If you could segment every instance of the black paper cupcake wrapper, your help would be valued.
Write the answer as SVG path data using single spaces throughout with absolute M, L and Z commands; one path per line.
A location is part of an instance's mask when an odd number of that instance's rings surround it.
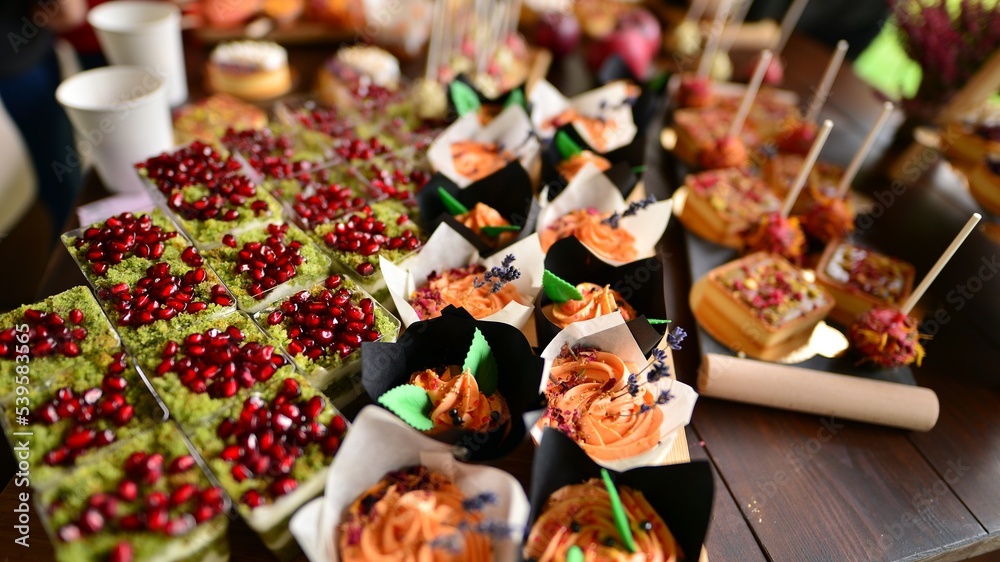
M 446 222 L 475 245 L 482 255 L 491 254 L 508 245 L 492 249 L 474 232 L 457 221 L 445 208 L 438 193 L 438 189 L 442 188 L 471 210 L 478 203 L 483 203 L 495 209 L 512 224 L 523 227 L 511 244 L 533 233 L 538 210 L 537 199 L 534 195 L 529 175 L 518 160 L 494 173 L 463 188 L 442 173 L 435 174 L 416 196 L 422 224 L 426 232 L 433 232 L 442 222 Z
M 569 237 L 555 242 L 546 255 L 545 268 L 572 285 L 587 282 L 603 285 L 609 285 L 621 295 L 641 316 L 626 323 L 643 353 L 647 355 L 663 336 L 668 325 L 651 326 L 645 318 L 668 319 L 664 295 L 664 270 L 658 256 L 636 261 L 617 267 L 611 266 L 595 256 L 575 237 Z M 534 313 L 538 346 L 543 349 L 561 329 L 547 318 L 541 309 L 552 302 L 542 291 Z
M 682 550 L 684 560 L 693 561 L 698 559 L 704 542 L 711 516 L 714 493 L 714 480 L 710 465 L 706 460 L 688 463 L 638 468 L 619 473 L 610 470 L 616 486 L 624 486 L 640 491 L 667 525 Z M 539 516 L 551 494 L 562 487 L 601 477 L 600 468 L 575 442 L 555 429 L 548 428 L 544 432 L 542 440 L 534 455 L 529 496 L 531 510 L 524 538 L 526 542 L 532 526 Z
M 528 342 L 519 329 L 503 323 L 476 321 L 466 310 L 447 307 L 438 318 L 411 324 L 395 343 L 370 342 L 362 345 L 362 384 L 373 402 L 390 389 L 409 383 L 412 374 L 428 368 L 436 368 L 462 364 L 476 328 L 480 330 L 490 345 L 499 368 L 499 377 L 497 390 L 507 403 L 511 414 L 510 431 L 505 437 L 502 430 L 491 433 L 479 433 L 463 430 L 457 430 L 433 436 L 438 440 L 453 444 L 467 450 L 469 460 L 485 460 L 499 457 L 514 449 L 527 434 L 523 419 L 523 413 L 538 408 L 543 360 L 534 354 Z

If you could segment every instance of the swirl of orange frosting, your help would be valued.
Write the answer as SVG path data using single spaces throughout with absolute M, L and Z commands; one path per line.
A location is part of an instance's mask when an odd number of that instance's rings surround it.
M 574 545 L 582 549 L 586 562 L 675 562 L 679 556 L 679 547 L 667 526 L 641 492 L 627 487 L 618 487 L 618 493 L 629 523 L 636 549 L 636 553 L 629 553 L 621 542 L 614 520 L 610 497 L 601 479 L 592 479 L 582 484 L 564 486 L 552 494 L 532 528 L 523 550 L 524 558 L 544 562 L 561 562 L 566 560 L 568 550 Z
M 572 180 L 583 168 L 588 162 L 594 165 L 601 171 L 605 171 L 611 168 L 611 163 L 605 158 L 591 151 L 585 150 L 564 160 L 557 164 L 557 170 L 562 176 L 568 180 Z
M 623 298 L 619 292 L 611 289 L 609 285 L 602 286 L 585 282 L 575 286 L 583 296 L 583 300 L 570 300 L 560 303 L 554 303 L 551 309 L 549 317 L 552 322 L 562 329 L 573 323 L 609 314 L 617 310 L 621 311 L 623 317 L 626 321 L 636 317 L 636 312 Z
M 440 316 L 440 311 L 448 305 L 466 309 L 474 318 L 480 319 L 497 312 L 513 301 L 526 304 L 525 300 L 510 283 L 506 284 L 497 292 L 491 292 L 492 288 L 491 284 L 487 283 L 477 288 L 475 284 L 477 279 L 482 280 L 485 268 L 479 264 L 465 268 L 456 268 L 440 274 L 433 274 L 428 277 L 428 282 L 416 290 L 411 297 L 410 302 L 420 319 L 424 320 Z
M 434 368 L 415 373 L 411 376 L 410 383 L 425 389 L 432 402 L 432 411 L 430 415 L 435 427 L 426 433 L 433 434 L 456 428 L 480 432 L 496 430 L 510 422 L 510 413 L 506 402 L 498 391 L 488 396 L 481 392 L 474 376 L 468 371 L 460 371 L 456 366 L 451 366 L 441 375 Z
M 465 511 L 463 504 L 464 496 L 459 488 L 442 473 L 430 470 L 421 465 L 390 473 L 351 504 L 338 527 L 338 542 L 340 559 L 345 562 L 489 562 L 492 558 L 492 543 L 487 535 L 476 530 L 476 525 L 484 519 L 481 513 Z
M 540 243 L 545 253 L 558 240 L 571 236 L 575 236 L 595 253 L 605 258 L 623 262 L 634 261 L 638 256 L 633 235 L 623 228 L 615 228 L 601 221 L 611 214 L 601 214 L 595 209 L 579 209 L 571 212 L 559 218 L 539 234 Z
M 576 441 L 596 461 L 612 461 L 632 457 L 652 449 L 659 443 L 663 414 L 656 406 L 655 397 L 646 387 L 641 387 L 638 396 L 632 396 L 628 391 L 629 369 L 621 358 L 611 353 L 594 350 L 580 350 L 566 354 L 556 359 L 550 371 L 548 384 L 545 393 L 549 404 L 546 412 L 539 421 L 539 425 L 557 428 Z
M 585 116 L 573 109 L 567 109 L 550 120 L 551 127 L 558 128 L 570 122 L 586 131 L 588 138 L 588 143 L 596 150 L 601 153 L 606 152 L 610 141 L 614 138 L 618 128 L 616 123 L 602 118 Z
M 482 233 L 482 228 L 489 226 L 507 226 L 511 224 L 496 210 L 489 206 L 482 203 L 476 203 L 474 207 L 466 213 L 458 214 L 455 218 L 462 224 L 470 229 L 492 247 L 498 247 L 503 246 L 513 241 L 517 236 L 517 232 L 510 231 L 500 233 L 497 237 L 488 236 Z
M 494 143 L 486 143 L 468 140 L 464 140 L 451 143 L 451 153 L 456 173 L 475 181 L 483 178 L 505 167 L 509 163 L 515 160 L 514 155 L 506 150 L 502 150 Z

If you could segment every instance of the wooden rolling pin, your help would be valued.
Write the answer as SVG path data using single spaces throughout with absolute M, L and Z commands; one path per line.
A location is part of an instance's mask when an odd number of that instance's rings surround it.
M 826 373 L 798 367 L 715 354 L 706 354 L 699 371 L 698 390 L 704 396 L 806 413 L 865 422 L 917 431 L 929 431 L 936 423 L 939 413 L 939 403 L 936 394 L 930 389 L 851 376 Z

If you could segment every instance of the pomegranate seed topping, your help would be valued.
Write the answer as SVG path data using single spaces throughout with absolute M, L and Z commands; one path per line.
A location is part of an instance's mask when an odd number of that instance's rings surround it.
M 176 231 L 166 231 L 159 226 L 154 225 L 148 215 L 137 217 L 128 212 L 123 214 L 107 219 L 103 225 L 86 229 L 83 234 L 75 240 L 75 247 L 80 249 L 85 259 L 92 264 L 91 271 L 98 276 L 105 276 L 109 265 L 117 264 L 127 257 L 132 256 L 160 258 L 165 248 L 163 242 L 178 236 Z
M 163 492 L 153 492 L 146 497 L 146 505 L 151 508 L 158 508 L 167 505 L 169 498 L 167 494 Z
M 357 272 L 361 275 L 365 277 L 375 274 L 375 268 L 373 264 L 367 262 L 363 262 L 355 268 Z
M 190 500 L 198 491 L 196 486 L 191 483 L 185 483 L 176 489 L 170 496 L 170 505 L 176 507 L 184 504 Z
M 215 515 L 215 511 L 209 506 L 205 505 L 198 505 L 192 513 L 196 523 L 200 524 L 210 519 Z
M 265 501 L 262 495 L 256 490 L 248 490 L 241 498 L 241 502 L 247 505 L 252 508 L 255 508 L 263 505 Z
M 138 486 L 134 481 L 124 480 L 118 485 L 118 497 L 127 502 L 134 501 L 138 495 Z
M 80 528 L 74 524 L 70 523 L 61 527 L 57 533 L 60 540 L 64 542 L 72 542 L 80 539 L 82 535 Z
M 283 477 L 285 478 L 280 478 L 272 483 L 270 487 L 270 492 L 276 496 L 285 495 L 294 491 L 297 487 L 297 482 L 293 479 L 289 477 Z
M 168 469 L 168 474 L 177 474 L 185 472 L 194 466 L 195 461 L 192 455 L 184 455 L 174 459 L 171 463 Z
M 146 528 L 152 531 L 159 531 L 165 529 L 169 520 L 169 513 L 167 509 L 163 507 L 149 508 L 145 513 L 145 520 Z
M 109 562 L 133 562 L 133 550 L 131 544 L 123 541 L 116 544 L 109 553 L 108 558 Z
M 85 533 L 90 534 L 99 532 L 104 526 L 104 518 L 98 510 L 92 508 L 84 511 L 79 522 L 79 529 Z

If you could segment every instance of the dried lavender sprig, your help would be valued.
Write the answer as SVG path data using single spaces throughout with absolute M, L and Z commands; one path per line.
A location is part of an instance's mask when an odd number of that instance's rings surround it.
M 615 212 L 604 219 L 601 222 L 610 226 L 615 229 L 619 228 L 621 218 L 636 215 L 641 210 L 656 202 L 655 196 L 651 195 L 641 200 L 630 203 L 627 209 L 621 213 Z
M 494 266 L 484 274 L 482 279 L 477 276 L 473 281 L 473 286 L 478 289 L 488 283 L 492 283 L 490 293 L 496 293 L 500 291 L 504 285 L 515 280 L 520 278 L 521 272 L 516 268 L 511 265 L 516 259 L 513 254 L 508 254 L 502 261 L 500 266 Z

